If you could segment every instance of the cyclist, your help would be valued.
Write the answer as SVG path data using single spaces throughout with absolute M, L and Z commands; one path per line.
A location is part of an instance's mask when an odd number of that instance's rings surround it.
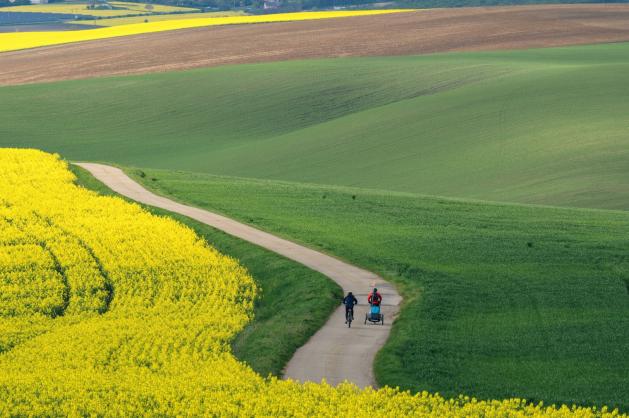
M 353 310 L 355 305 L 358 304 L 358 301 L 352 292 L 348 292 L 347 296 L 343 299 L 343 304 L 345 305 L 346 313 L 346 319 L 345 323 L 347 324 L 347 320 L 349 314 L 350 315 L 353 320 Z
M 382 301 L 382 297 L 377 288 L 374 288 L 372 292 L 369 293 L 368 298 L 367 300 L 370 305 L 375 306 L 380 306 L 380 305 Z

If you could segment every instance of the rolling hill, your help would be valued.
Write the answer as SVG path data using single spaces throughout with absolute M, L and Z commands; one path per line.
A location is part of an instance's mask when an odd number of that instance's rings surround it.
M 564 5 L 533 5 L 518 7 L 496 7 L 429 9 L 408 13 L 347 17 L 340 19 L 324 19 L 250 25 L 229 25 L 151 33 L 10 52 L 0 54 L 0 85 L 16 84 L 181 70 L 235 64 L 269 62 L 302 59 L 362 56 L 396 56 L 458 51 L 483 51 L 540 48 L 629 41 L 629 4 Z
M 398 191 L 493 200 L 585 207 L 629 209 L 629 190 L 627 132 L 629 108 L 629 43 L 591 46 L 505 52 L 463 53 L 424 56 L 301 61 L 226 67 L 130 77 L 96 79 L 0 88 L 0 112 L 9 122 L 0 128 L 0 146 L 30 146 L 60 152 L 72 159 L 98 160 L 145 167 L 178 169 L 228 175 L 375 188 Z

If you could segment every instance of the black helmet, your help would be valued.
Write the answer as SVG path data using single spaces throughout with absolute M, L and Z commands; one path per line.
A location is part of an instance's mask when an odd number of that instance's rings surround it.
M 373 290 L 374 293 L 378 291 L 377 287 L 376 289 L 375 287 Z

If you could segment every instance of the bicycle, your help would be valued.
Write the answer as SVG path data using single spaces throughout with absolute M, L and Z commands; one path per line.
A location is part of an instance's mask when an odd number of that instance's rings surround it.
M 348 328 L 351 328 L 351 323 L 353 320 L 353 308 L 346 310 L 346 322 L 348 326 Z

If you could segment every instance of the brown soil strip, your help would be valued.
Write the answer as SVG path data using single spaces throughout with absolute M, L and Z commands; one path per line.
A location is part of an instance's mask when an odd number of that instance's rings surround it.
M 132 36 L 4 53 L 0 54 L 0 84 L 14 84 L 115 75 L 166 71 L 233 64 L 326 57 L 402 55 L 439 52 L 531 48 L 608 42 L 629 41 L 629 5 L 600 4 L 596 5 L 558 5 L 424 10 L 397 14 L 308 21 L 200 28 Z

